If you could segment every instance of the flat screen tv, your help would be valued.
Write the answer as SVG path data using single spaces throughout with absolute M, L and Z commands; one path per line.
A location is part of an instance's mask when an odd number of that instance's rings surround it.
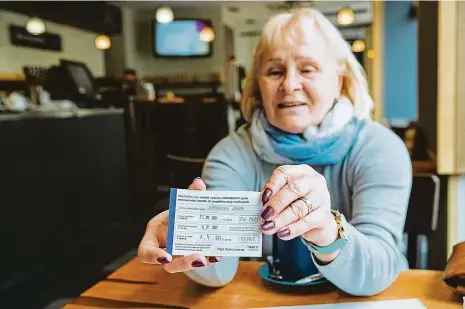
M 152 24 L 153 30 L 153 38 L 152 42 L 154 57 L 185 57 L 198 58 L 211 57 L 213 50 L 213 46 L 212 42 L 204 42 L 200 40 L 200 32 L 207 26 L 212 28 L 211 21 L 202 19 L 178 19 L 166 24 L 157 23 L 155 20 Z

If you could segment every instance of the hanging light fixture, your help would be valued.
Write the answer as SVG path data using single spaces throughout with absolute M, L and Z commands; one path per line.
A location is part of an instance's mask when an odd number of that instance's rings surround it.
M 355 14 L 353 10 L 349 8 L 344 8 L 340 10 L 337 15 L 337 23 L 340 25 L 350 25 L 354 23 L 355 19 Z
M 355 40 L 352 44 L 352 51 L 355 52 L 363 52 L 365 50 L 366 46 L 365 42 L 363 40 L 357 39 L 359 40 Z
M 45 24 L 43 20 L 41 18 L 37 17 L 32 17 L 31 19 L 30 17 L 26 23 L 26 30 L 30 33 L 34 35 L 39 35 L 44 33 L 45 31 Z
M 212 28 L 207 26 L 203 28 L 200 33 L 200 40 L 204 42 L 210 42 L 214 40 L 215 36 L 215 34 Z
M 168 6 L 161 6 L 157 9 L 155 18 L 158 23 L 166 24 L 172 22 L 174 18 L 174 14 L 172 9 Z
M 97 49 L 104 50 L 108 49 L 111 45 L 111 41 L 110 39 L 107 35 L 101 34 L 102 35 L 98 35 L 95 40 L 95 46 Z

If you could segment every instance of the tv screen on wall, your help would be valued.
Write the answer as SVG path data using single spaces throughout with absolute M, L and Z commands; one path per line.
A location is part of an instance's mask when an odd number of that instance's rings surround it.
M 178 19 L 166 24 L 157 23 L 155 20 L 153 23 L 153 52 L 156 57 L 210 57 L 212 54 L 212 42 L 204 42 L 200 40 L 200 33 L 206 26 L 211 27 L 211 22 L 207 20 L 195 19 Z

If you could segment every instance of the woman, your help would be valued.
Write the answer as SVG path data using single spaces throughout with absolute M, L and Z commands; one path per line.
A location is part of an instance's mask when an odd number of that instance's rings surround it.
M 306 249 L 312 253 L 309 258 L 326 278 L 342 290 L 353 295 L 373 295 L 387 288 L 395 279 L 401 269 L 407 268 L 407 263 L 401 252 L 403 230 L 411 184 L 411 162 L 403 142 L 387 128 L 369 119 L 372 103 L 362 69 L 345 41 L 335 27 L 320 13 L 312 9 L 301 9 L 292 13 L 280 14 L 269 20 L 255 51 L 252 68 L 246 81 L 241 108 L 249 123 L 214 146 L 205 164 L 202 179 L 195 179 L 189 190 L 239 190 L 261 191 L 263 200 L 262 229 L 265 235 L 276 234 L 281 240 L 301 239 Z M 166 240 L 167 211 L 151 219 L 139 249 L 139 256 L 142 262 L 160 264 L 169 272 L 184 272 L 195 281 L 212 286 L 221 286 L 233 279 L 238 258 L 225 258 L 219 263 L 220 258 L 196 255 L 172 258 L 163 248 Z M 331 210 L 339 210 L 347 219 L 337 223 L 339 215 Z

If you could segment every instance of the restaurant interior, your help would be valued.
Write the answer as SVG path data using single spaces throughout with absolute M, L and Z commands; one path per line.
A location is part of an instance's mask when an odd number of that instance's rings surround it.
M 168 208 L 170 188 L 187 188 L 193 179 L 201 175 L 204 162 L 214 145 L 245 123 L 239 107 L 243 85 L 263 26 L 269 17 L 297 6 L 310 6 L 318 9 L 336 25 L 352 48 L 353 53 L 365 70 L 375 105 L 372 118 L 390 128 L 404 141 L 412 160 L 413 181 L 405 229 L 405 252 L 411 268 L 443 273 L 455 244 L 465 240 L 465 95 L 460 86 L 465 78 L 464 22 L 456 17 L 465 11 L 465 2 L 401 1 L 98 1 L 82 2 L 2 1 L 0 5 L 0 149 L 1 242 L 0 308 L 86 308 L 203 308 L 194 300 L 178 300 L 159 305 L 164 299 L 131 302 L 130 293 L 109 285 L 107 297 L 99 298 L 86 290 L 100 287 L 101 281 L 122 286 L 124 279 L 108 277 L 127 263 L 136 263 L 138 246 L 150 219 Z M 185 295 L 208 298 L 207 292 L 191 285 Z M 127 303 L 117 297 L 111 302 L 112 293 L 128 294 Z M 266 263 L 265 258 L 248 262 Z M 455 299 L 453 306 L 462 307 Z

